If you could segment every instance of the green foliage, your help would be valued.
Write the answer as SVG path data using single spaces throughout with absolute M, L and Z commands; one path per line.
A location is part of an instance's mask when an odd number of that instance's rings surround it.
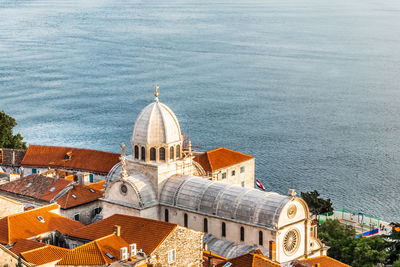
M 387 242 L 381 237 L 377 236 L 366 238 L 355 238 L 355 231 L 349 226 L 342 225 L 339 221 L 329 219 L 319 227 L 319 236 L 327 246 L 331 247 L 328 251 L 328 256 L 329 256 L 354 267 L 365 267 L 374 266 L 379 263 L 385 263 L 389 255 L 386 249 L 387 247 Z
M 0 148 L 15 148 L 26 149 L 26 143 L 22 141 L 23 137 L 19 134 L 13 135 L 13 131 L 12 130 L 17 124 L 16 120 L 10 116 L 5 113 L 4 111 L 0 111 Z
M 393 263 L 397 262 L 398 266 L 400 266 L 400 224 L 398 223 L 391 223 L 392 227 L 392 234 L 384 237 L 388 240 L 388 250 L 390 254 L 389 256 L 388 263 Z
M 399 255 L 397 260 L 393 262 L 393 265 L 391 266 L 396 267 L 400 267 L 400 255 Z
M 319 214 L 328 212 L 333 211 L 332 203 L 330 199 L 326 199 L 320 198 L 320 193 L 316 190 L 315 190 L 311 192 L 301 192 L 301 198 L 303 198 L 306 202 L 309 208 L 311 213 L 315 215 L 319 215 Z

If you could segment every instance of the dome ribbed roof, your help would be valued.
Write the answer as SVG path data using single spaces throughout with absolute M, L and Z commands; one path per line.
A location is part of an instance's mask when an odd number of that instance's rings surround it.
M 144 108 L 138 116 L 135 122 L 132 138 L 131 140 L 132 144 L 168 144 L 180 141 L 182 141 L 182 137 L 179 123 L 175 115 L 170 108 L 163 104 L 157 101 L 155 101 Z

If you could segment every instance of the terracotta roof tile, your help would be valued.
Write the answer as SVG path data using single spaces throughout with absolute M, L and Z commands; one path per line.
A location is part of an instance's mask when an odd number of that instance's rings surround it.
M 216 266 L 214 265 L 224 262 L 225 264 L 227 260 L 228 259 L 221 256 L 208 251 L 203 250 L 203 267 L 209 267 Z
M 117 214 L 115 214 L 107 218 L 94 223 L 72 231 L 68 235 L 70 236 L 88 240 L 93 240 L 113 233 L 115 224 L 121 226 L 121 237 L 129 243 L 136 243 L 138 249 L 142 249 L 145 253 L 149 254 L 154 251 L 171 232 L 175 229 L 177 225 L 171 223 L 139 217 Z M 152 233 L 150 237 L 148 233 Z
M 205 171 L 210 172 L 236 164 L 252 159 L 254 157 L 235 151 L 226 148 L 220 147 L 209 151 L 195 157 L 194 156 L 194 160 L 200 164 L 204 169 Z
M 221 267 L 228 262 L 232 263 L 231 267 L 251 267 L 255 266 L 264 267 L 279 267 L 283 266 L 278 263 L 271 260 L 263 255 L 251 253 L 249 253 L 233 258 L 218 264 L 219 265 L 216 266 Z
M 114 165 L 119 162 L 120 154 L 88 149 L 75 148 L 51 146 L 30 145 L 21 163 L 24 166 L 51 168 L 76 169 L 78 170 L 107 174 Z M 70 155 L 70 159 L 65 159 L 66 155 Z
M 102 181 L 101 181 L 93 183 L 87 184 L 86 186 L 93 189 L 100 191 L 104 191 L 105 180 L 104 180 Z
M 11 244 L 22 238 L 23 239 L 30 238 L 38 235 L 44 233 L 56 230 L 64 234 L 65 234 L 73 229 L 81 228 L 83 225 L 77 221 L 64 217 L 51 211 L 60 209 L 57 204 L 52 204 L 43 207 L 11 215 L 0 219 L 0 243 L 7 244 Z
M 0 185 L 0 190 L 1 190 L 16 194 L 35 198 L 49 202 L 59 193 L 72 182 L 64 179 L 54 179 L 56 178 L 42 176 L 38 174 L 34 174 L 27 176 L 5 184 Z
M 319 257 L 315 257 L 301 260 L 299 261 L 307 264 L 311 266 L 315 266 L 316 264 L 320 264 L 320 267 L 350 267 L 352 266 L 343 263 L 330 257 L 326 256 L 317 256 Z
M 88 203 L 96 200 L 102 197 L 104 193 L 100 191 L 94 189 L 87 186 L 76 184 L 67 192 L 55 201 L 60 205 L 61 209 L 66 209 Z
M 120 259 L 120 249 L 123 247 L 129 247 L 129 244 L 121 237 L 112 234 L 85 244 L 69 251 L 56 265 L 105 265 L 111 263 Z
M 59 260 L 65 256 L 68 252 L 70 250 L 63 248 L 50 245 L 45 245 L 45 246 L 21 253 L 21 256 L 28 262 L 33 264 L 40 265 L 52 262 Z
M 19 253 L 27 251 L 41 247 L 46 246 L 46 244 L 39 242 L 31 240 L 25 239 L 17 239 L 13 246 L 10 250 L 14 253 L 18 255 Z

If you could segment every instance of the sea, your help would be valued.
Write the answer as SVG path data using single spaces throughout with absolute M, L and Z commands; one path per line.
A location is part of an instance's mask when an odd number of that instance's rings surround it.
M 145 106 L 153 101 L 154 85 L 159 84 L 159 99 L 175 112 L 185 136 L 190 138 L 196 150 L 204 151 L 218 147 L 225 147 L 254 156 L 256 160 L 256 176 L 268 190 L 284 194 L 294 188 L 297 193 L 318 190 L 323 198 L 330 198 L 338 210 L 344 208 L 357 213 L 363 213 L 389 221 L 400 221 L 400 1 L 396 0 L 188 0 L 0 0 L 0 109 L 17 119 L 18 125 L 13 131 L 21 133 L 28 144 L 67 146 L 119 152 L 121 142 L 129 144 L 136 116 Z

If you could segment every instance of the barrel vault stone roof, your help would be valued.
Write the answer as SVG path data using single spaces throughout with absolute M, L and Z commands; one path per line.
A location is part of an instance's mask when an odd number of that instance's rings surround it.
M 256 225 L 272 229 L 277 225 L 281 212 L 286 203 L 290 201 L 291 197 L 272 192 L 266 192 L 251 188 L 244 188 L 238 185 L 232 185 L 216 181 L 211 181 L 203 178 L 186 176 L 187 177 L 173 177 L 168 179 L 162 190 L 160 198 L 160 204 L 180 208 L 207 215 L 214 216 L 229 220 L 238 221 L 244 223 Z

